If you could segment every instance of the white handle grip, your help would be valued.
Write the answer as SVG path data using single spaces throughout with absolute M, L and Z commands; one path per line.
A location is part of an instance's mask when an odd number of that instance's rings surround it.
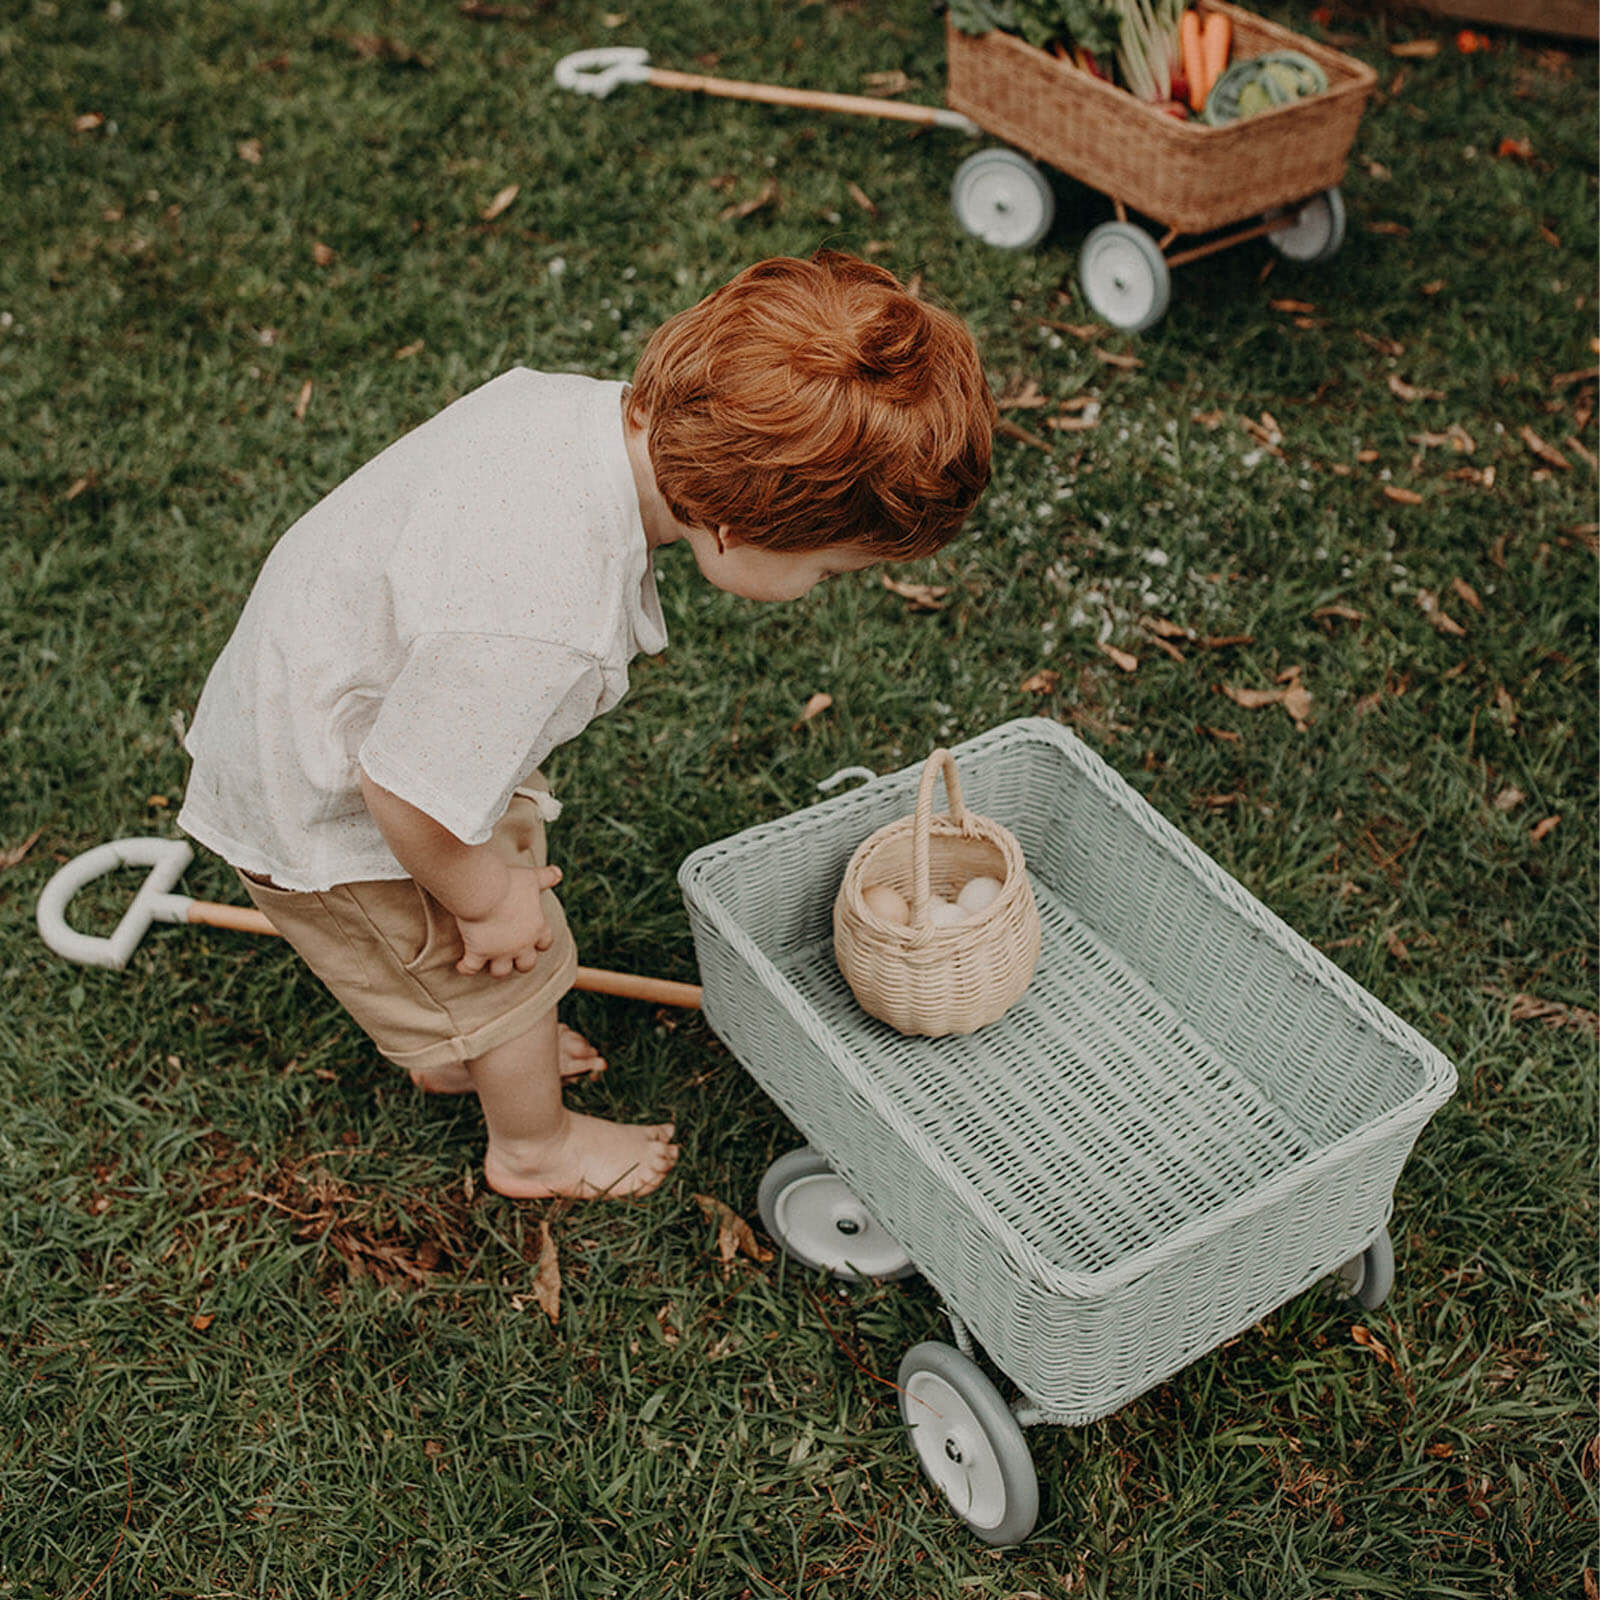
M 568 55 L 556 64 L 554 75 L 557 85 L 571 91 L 603 99 L 621 84 L 647 82 L 649 77 L 649 52 L 639 47 L 616 46 L 586 49 Z
M 69 861 L 54 874 L 39 897 L 36 913 L 37 926 L 44 943 L 57 954 L 83 964 L 122 970 L 152 922 L 186 922 L 192 899 L 169 893 L 193 857 L 192 847 L 184 841 L 154 838 L 128 838 L 105 843 Z M 74 931 L 66 921 L 66 909 L 73 895 L 92 880 L 123 866 L 143 866 L 151 869 L 110 937 L 91 936 Z

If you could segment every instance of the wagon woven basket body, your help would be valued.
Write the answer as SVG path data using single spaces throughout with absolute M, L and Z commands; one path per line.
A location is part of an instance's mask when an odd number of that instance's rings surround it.
M 912 809 L 920 771 L 915 767 L 696 851 L 681 867 L 711 1027 L 893 1237 L 1017 1388 L 1061 1422 L 1085 1422 L 1115 1410 L 1359 1254 L 1386 1226 L 1395 1181 L 1422 1127 L 1455 1086 L 1449 1062 L 1238 885 L 1062 726 L 1026 718 L 954 747 L 969 805 L 1013 831 L 1022 847 L 1042 923 L 1042 951 L 1031 986 L 1002 1019 L 965 1037 L 909 1038 L 863 1013 L 839 973 L 833 955 L 833 900 L 852 852 L 871 832 Z
M 1205 233 L 1338 186 L 1376 74 L 1366 64 L 1240 8 L 1215 1 L 1204 9 L 1223 13 L 1231 20 L 1234 61 L 1278 50 L 1294 50 L 1315 59 L 1329 77 L 1326 91 L 1219 127 L 1176 120 L 1136 97 L 1006 32 L 971 35 L 947 24 L 947 103 L 995 135 L 1178 233 Z

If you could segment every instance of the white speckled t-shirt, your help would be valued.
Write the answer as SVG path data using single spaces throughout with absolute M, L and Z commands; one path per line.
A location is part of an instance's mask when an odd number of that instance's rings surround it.
M 186 743 L 194 764 L 178 825 L 232 864 L 290 889 L 321 890 L 338 883 L 406 876 L 361 799 L 360 770 L 471 845 L 486 841 L 515 790 L 547 755 L 624 696 L 632 656 L 663 650 L 667 641 L 623 432 L 621 383 L 515 368 L 459 400 L 382 452 L 298 520 L 269 554 L 232 636 L 207 679 Z

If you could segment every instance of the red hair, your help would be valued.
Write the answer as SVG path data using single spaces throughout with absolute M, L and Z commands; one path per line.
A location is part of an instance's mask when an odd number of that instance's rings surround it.
M 657 486 L 675 518 L 693 528 L 729 527 L 738 542 L 778 551 L 804 552 L 850 542 L 895 561 L 929 555 L 954 536 L 988 482 L 995 409 L 971 334 L 958 318 L 913 296 L 888 271 L 839 252 L 824 250 L 808 261 L 780 257 L 757 263 L 653 333 L 638 364 L 629 405 L 629 420 L 645 428 Z

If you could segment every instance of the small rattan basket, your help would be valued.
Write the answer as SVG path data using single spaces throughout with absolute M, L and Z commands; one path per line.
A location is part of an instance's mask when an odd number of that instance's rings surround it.
M 962 802 L 958 770 L 949 750 L 937 749 L 924 764 L 914 816 L 898 819 L 868 836 L 850 858 L 834 906 L 834 946 L 839 968 L 863 1009 L 903 1034 L 933 1037 L 969 1033 L 999 1019 L 1025 991 L 1037 965 L 1041 942 L 1040 921 L 1018 841 L 1004 826 L 968 810 Z M 935 925 L 929 917 L 935 895 L 953 899 L 965 883 L 979 875 L 999 880 L 1001 893 L 983 910 L 963 922 Z M 896 925 L 871 914 L 863 899 L 863 890 L 878 885 L 893 887 L 911 905 L 910 925 Z M 933 792 L 942 772 L 949 806 L 947 815 L 933 815 Z

